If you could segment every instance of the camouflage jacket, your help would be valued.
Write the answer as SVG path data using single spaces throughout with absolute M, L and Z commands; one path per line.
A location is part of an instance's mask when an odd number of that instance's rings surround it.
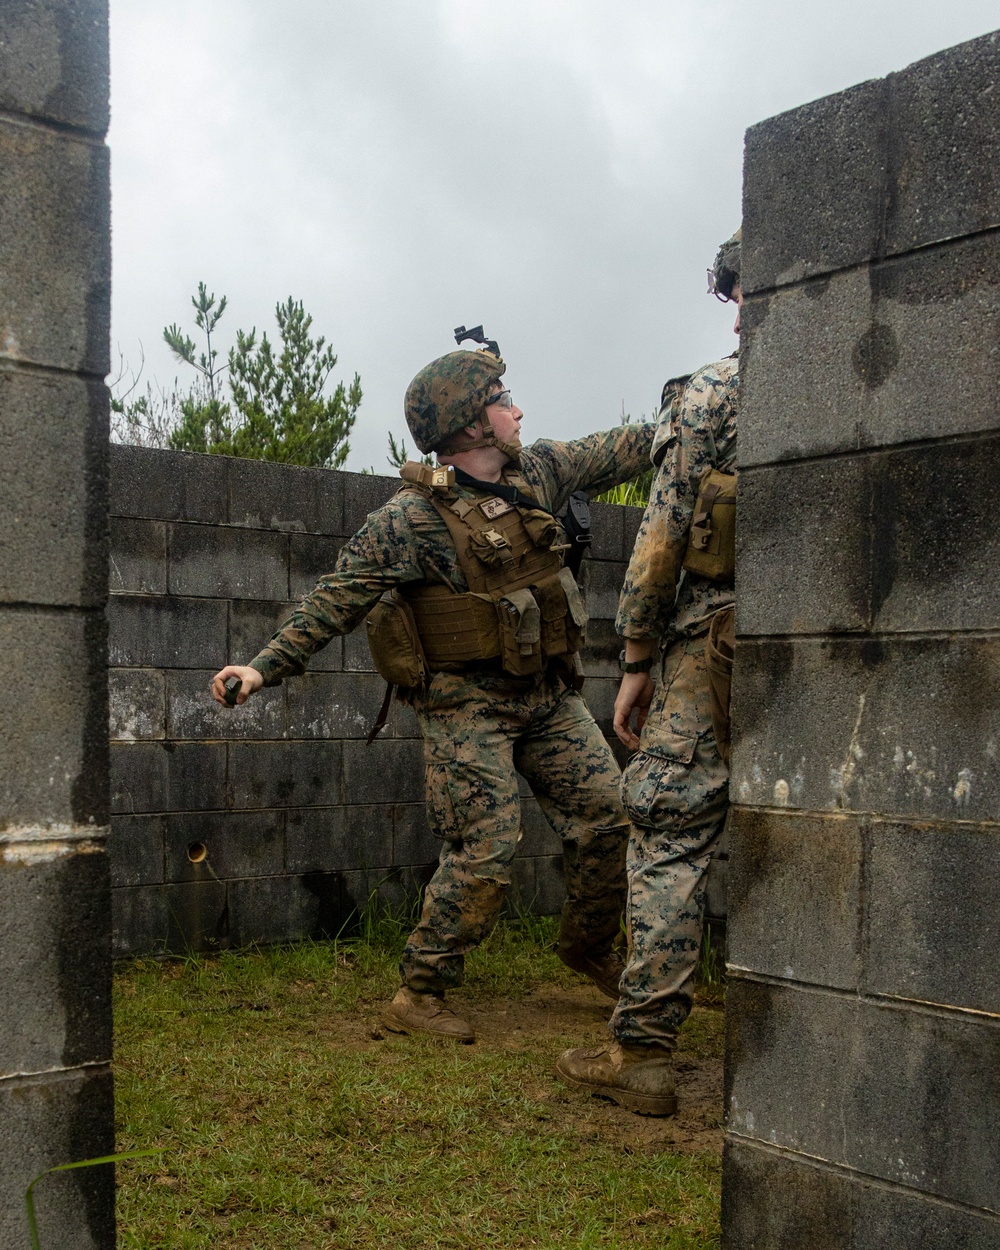
M 620 636 L 639 640 L 676 638 L 698 634 L 717 610 L 733 603 L 733 588 L 684 572 L 681 568 L 697 496 L 700 475 L 710 466 L 732 472 L 735 466 L 738 365 L 735 356 L 701 368 L 687 380 L 682 392 L 668 384 L 664 391 L 653 455 L 656 467 L 648 504 L 636 540 L 620 598 L 616 627 Z
M 325 575 L 251 662 L 269 686 L 304 670 L 308 657 L 335 636 L 349 633 L 362 621 L 383 593 L 392 587 L 423 582 L 446 585 L 461 593 L 468 589 L 451 536 L 435 507 L 419 493 L 408 489 L 368 516 L 365 524 L 342 548 L 333 572 Z M 534 499 L 556 512 L 577 489 L 597 494 L 640 475 L 647 464 L 656 425 L 649 423 L 625 426 L 568 442 L 539 440 L 522 452 L 519 470 Z M 460 496 L 480 497 L 467 488 L 455 487 Z

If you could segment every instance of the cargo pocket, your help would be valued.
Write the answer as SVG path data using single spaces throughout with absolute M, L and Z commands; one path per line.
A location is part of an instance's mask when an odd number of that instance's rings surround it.
M 425 793 L 427 814 L 431 832 L 437 837 L 450 842 L 460 842 L 462 838 L 462 826 L 454 800 L 451 781 L 451 771 L 448 765 L 431 761 L 426 765 L 425 782 Z
M 663 829 L 684 819 L 689 809 L 691 798 L 688 784 L 690 769 L 699 740 L 697 735 L 685 736 L 646 723 L 640 738 L 640 747 L 623 772 L 621 787 L 623 804 L 631 822 L 641 828 Z

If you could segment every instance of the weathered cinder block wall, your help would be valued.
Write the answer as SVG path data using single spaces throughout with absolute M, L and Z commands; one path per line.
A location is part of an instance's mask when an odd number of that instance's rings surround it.
M 364 743 L 386 687 L 371 665 L 363 629 L 319 652 L 306 675 L 260 693 L 236 712 L 220 708 L 208 695 L 209 678 L 224 662 L 248 662 L 295 604 L 334 563 L 341 544 L 399 486 L 399 479 L 333 472 L 219 457 L 112 447 L 110 638 L 113 804 L 112 864 L 115 902 L 115 949 L 120 955 L 335 935 L 371 895 L 398 906 L 410 900 L 436 863 L 439 846 L 424 819 L 422 751 L 414 715 L 395 703 L 388 727 L 373 745 Z M 592 617 L 585 660 L 587 700 L 610 738 L 620 643 L 612 629 L 620 587 L 641 511 L 594 505 L 595 543 L 584 565 L 584 584 Z M 562 899 L 560 846 L 533 799 L 524 798 L 525 835 L 517 863 L 517 903 L 542 912 L 557 911 Z M 208 860 L 192 863 L 189 852 L 200 843 Z
M 107 1153 L 113 1149 L 110 988 L 110 897 L 106 846 L 108 769 L 105 660 L 107 396 L 103 380 L 109 365 L 109 248 L 107 16 L 104 3 L 87 0 L 3 0 L 0 14 L 0 657 L 0 1050 L 0 1248 L 22 1250 L 30 1243 L 23 1197 L 30 1180 L 51 1166 Z M 114 1247 L 113 1170 L 107 1166 L 46 1177 L 36 1191 L 42 1244 L 67 1250 Z
M 1000 655 L 1000 528 L 996 521 L 1000 428 L 1000 38 L 996 33 L 759 125 L 748 132 L 745 170 L 744 324 L 736 691 L 731 885 L 725 1244 L 733 1250 L 996 1250 L 1000 1245 Z

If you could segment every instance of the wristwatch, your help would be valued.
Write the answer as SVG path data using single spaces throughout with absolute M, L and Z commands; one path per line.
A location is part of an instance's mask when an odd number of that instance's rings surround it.
M 654 663 L 654 657 L 650 656 L 645 659 L 636 661 L 626 661 L 626 653 L 624 649 L 620 652 L 619 659 L 619 663 L 620 671 L 624 674 L 646 673 L 650 671 Z

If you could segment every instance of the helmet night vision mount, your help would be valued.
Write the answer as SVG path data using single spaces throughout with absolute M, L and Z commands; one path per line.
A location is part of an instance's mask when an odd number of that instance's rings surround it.
M 497 342 L 486 338 L 484 334 L 483 325 L 481 324 L 470 329 L 462 325 L 454 329 L 455 342 L 460 346 L 466 340 L 471 340 L 482 345 L 488 351 L 497 357 L 501 355 Z

